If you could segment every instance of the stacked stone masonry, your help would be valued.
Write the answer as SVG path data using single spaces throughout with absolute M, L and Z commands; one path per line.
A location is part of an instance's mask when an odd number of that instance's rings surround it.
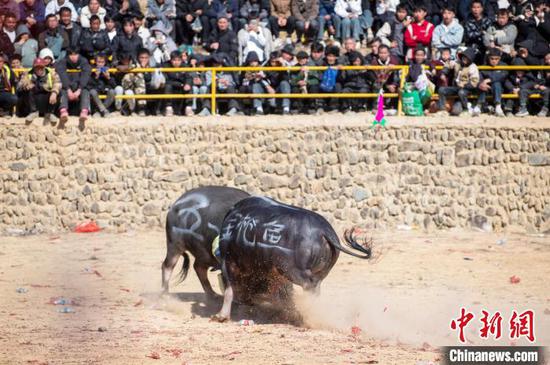
M 0 126 L 0 232 L 12 229 L 64 230 L 92 218 L 101 225 L 121 230 L 151 226 L 162 227 L 166 213 L 173 201 L 186 190 L 202 185 L 229 185 L 317 211 L 339 226 L 392 227 L 403 224 L 433 229 L 471 226 L 472 222 L 489 225 L 497 231 L 514 224 L 539 233 L 550 228 L 550 129 L 465 126 L 396 126 L 376 131 L 368 127 L 306 126 L 246 126 L 154 123 L 140 126 L 94 125 L 82 132 L 73 127 L 63 130 L 10 125 Z

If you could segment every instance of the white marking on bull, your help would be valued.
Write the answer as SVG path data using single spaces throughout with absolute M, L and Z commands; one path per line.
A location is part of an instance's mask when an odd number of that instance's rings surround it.
M 205 196 L 201 194 L 192 194 L 182 199 L 178 200 L 174 205 L 176 207 L 189 203 L 190 205 L 179 209 L 178 213 L 179 223 L 181 227 L 174 227 L 174 231 L 178 233 L 191 235 L 197 239 L 202 240 L 204 239 L 203 235 L 195 231 L 200 228 L 202 222 L 202 218 L 200 214 L 199 209 L 205 208 L 209 206 L 209 199 Z
M 263 241 L 273 245 L 278 245 L 278 244 L 282 238 L 281 233 L 285 227 L 283 224 L 279 224 L 277 221 L 273 221 L 263 225 L 265 228 L 262 239 L 263 239 Z
M 209 229 L 213 230 L 216 234 L 217 235 L 219 235 L 220 231 L 220 229 L 216 226 L 213 224 L 209 222 L 208 223 L 207 225 Z
M 256 243 L 256 239 L 254 234 L 254 230 L 257 225 L 257 224 L 256 220 L 248 215 L 246 215 L 237 225 L 237 227 L 244 243 L 250 245 L 252 245 Z M 247 233 L 251 232 L 252 230 L 253 237 L 251 242 L 247 237 Z

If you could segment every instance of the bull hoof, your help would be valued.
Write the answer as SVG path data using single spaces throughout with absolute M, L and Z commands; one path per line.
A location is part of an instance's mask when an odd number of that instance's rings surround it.
M 229 317 L 222 315 L 218 313 L 218 314 L 211 316 L 211 321 L 220 322 L 218 323 L 223 323 L 229 320 Z
M 212 293 L 214 294 L 209 294 L 206 296 L 207 302 L 217 303 L 223 299 L 223 296 L 219 295 L 220 294 Z

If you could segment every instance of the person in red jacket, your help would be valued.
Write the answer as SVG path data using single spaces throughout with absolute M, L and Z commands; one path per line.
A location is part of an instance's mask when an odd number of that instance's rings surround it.
M 421 46 L 428 50 L 428 58 L 431 59 L 431 43 L 434 26 L 433 24 L 425 20 L 427 13 L 427 9 L 425 5 L 419 5 L 414 10 L 414 21 L 406 28 L 404 36 L 404 42 L 407 48 L 406 56 L 406 60 L 410 60 L 413 59 L 413 53 L 417 46 Z

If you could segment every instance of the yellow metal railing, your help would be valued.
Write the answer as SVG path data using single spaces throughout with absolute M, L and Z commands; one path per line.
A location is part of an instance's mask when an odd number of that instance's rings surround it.
M 269 66 L 253 67 L 241 67 L 190 67 L 168 68 L 135 68 L 123 71 L 113 68 L 107 69 L 111 73 L 148 73 L 158 71 L 165 73 L 178 72 L 211 72 L 211 87 L 210 94 L 149 94 L 117 95 L 116 99 L 194 99 L 211 99 L 211 114 L 216 115 L 216 105 L 218 99 L 284 98 L 294 99 L 315 98 L 376 98 L 379 93 L 312 93 L 304 94 L 290 93 L 286 94 L 280 93 L 271 94 L 235 93 L 219 93 L 217 89 L 217 75 L 221 72 L 273 71 L 284 72 L 290 72 L 303 70 L 314 71 L 325 71 L 330 67 L 324 66 L 308 66 L 274 67 Z M 398 98 L 398 115 L 402 115 L 402 93 L 409 70 L 409 65 L 375 66 L 340 66 L 335 67 L 340 70 L 362 70 L 385 71 L 398 71 L 400 75 L 399 93 L 384 93 L 384 98 Z M 550 71 L 550 66 L 478 66 L 478 70 L 523 70 L 527 71 L 540 70 Z M 503 99 L 519 98 L 517 94 L 502 94 Z M 14 69 L 15 74 L 27 71 L 29 69 Z M 529 98 L 541 98 L 541 94 L 531 94 Z M 441 70 L 444 66 L 436 66 L 435 70 Z M 69 70 L 69 72 L 81 72 L 78 70 Z M 433 94 L 434 99 L 438 98 L 438 94 Z

